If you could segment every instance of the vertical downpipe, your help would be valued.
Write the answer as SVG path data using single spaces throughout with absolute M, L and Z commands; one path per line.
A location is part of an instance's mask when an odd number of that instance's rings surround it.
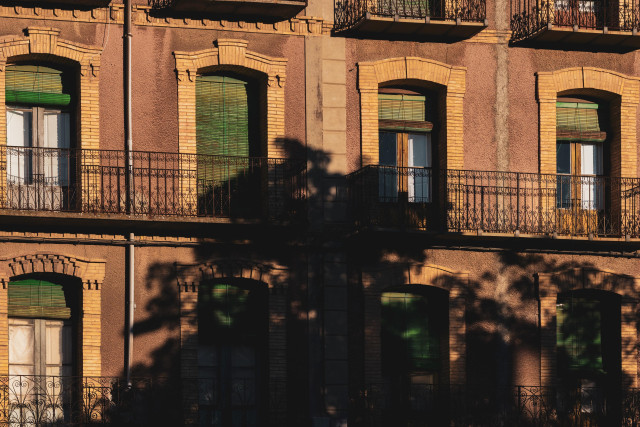
M 131 30 L 132 16 L 132 9 L 131 0 L 125 0 L 125 16 L 123 30 L 123 39 L 124 84 L 125 116 L 126 164 L 127 173 L 126 180 L 126 193 L 127 210 L 129 214 L 134 213 L 133 175 L 132 112 L 131 44 L 132 34 Z M 131 370 L 133 354 L 133 331 L 135 303 L 135 289 L 134 285 L 135 269 L 134 243 L 135 237 L 134 233 L 130 233 L 129 238 L 127 262 L 127 296 L 126 305 L 128 309 L 126 323 L 126 357 L 125 364 L 127 384 L 129 388 L 132 386 L 131 375 Z

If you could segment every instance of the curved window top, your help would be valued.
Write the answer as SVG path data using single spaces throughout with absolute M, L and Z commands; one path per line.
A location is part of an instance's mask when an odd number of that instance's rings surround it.
M 42 318 L 69 319 L 71 316 L 71 310 L 67 295 L 65 293 L 63 285 L 45 280 L 33 279 L 24 279 L 9 282 L 8 287 L 8 313 L 10 317 Z
M 71 88 L 72 87 L 69 74 L 61 70 L 45 66 L 37 65 L 11 64 L 6 67 L 5 80 L 5 91 L 6 103 L 64 107 L 70 105 L 72 101 Z

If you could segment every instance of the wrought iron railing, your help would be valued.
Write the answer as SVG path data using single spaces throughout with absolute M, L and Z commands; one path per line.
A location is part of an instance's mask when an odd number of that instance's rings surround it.
M 131 169 L 127 165 L 127 157 L 124 151 L 108 150 L 1 147 L 0 152 L 0 208 L 33 211 L 52 211 L 159 216 L 290 219 L 301 213 L 305 195 L 306 168 L 303 163 L 282 159 L 148 152 L 133 151 Z
M 425 20 L 446 20 L 468 22 L 483 22 L 486 17 L 486 0 L 335 0 L 334 10 L 335 14 L 335 29 L 338 31 L 350 29 L 362 21 L 371 17 L 394 18 L 407 18 Z
M 437 201 L 433 196 L 438 193 L 435 180 L 431 168 L 418 168 L 383 166 L 368 166 L 347 176 L 350 207 L 352 215 L 358 226 L 403 227 L 425 229 L 432 229 L 437 227 L 438 217 Z
M 518 41 L 530 38 L 549 26 L 568 27 L 574 29 L 601 30 L 606 29 L 616 31 L 626 31 L 631 32 L 638 29 L 640 17 L 640 2 L 636 0 L 623 0 L 619 1 L 609 0 L 511 0 L 511 19 L 512 41 Z
M 402 227 L 441 231 L 482 231 L 500 233 L 556 234 L 560 235 L 636 237 L 640 236 L 640 179 L 597 176 L 582 176 L 505 172 L 447 170 L 436 174 L 429 168 L 400 168 L 384 166 L 368 166 L 348 176 L 351 213 L 358 226 Z
M 459 385 L 438 386 L 425 384 L 412 384 L 405 387 L 395 387 L 387 384 L 370 384 L 351 399 L 353 424 L 359 427 L 406 426 L 418 427 L 436 425 L 459 426 L 551 426 L 570 425 L 576 427 L 615 426 L 637 426 L 640 421 L 640 389 L 612 389 L 576 387 L 575 388 L 530 386 L 496 387 Z
M 229 383 L 229 390 L 223 391 L 218 387 L 209 387 L 212 381 L 202 378 L 172 380 L 166 379 L 134 378 L 129 385 L 124 379 L 114 377 L 30 376 L 24 375 L 0 376 L 0 426 L 23 427 L 107 425 L 112 426 L 159 426 L 206 425 L 218 427 L 256 425 L 257 420 L 266 427 L 287 425 L 287 412 L 284 381 L 268 381 L 268 391 L 257 389 L 245 380 L 235 380 Z M 195 394 L 187 394 L 188 390 L 195 390 Z

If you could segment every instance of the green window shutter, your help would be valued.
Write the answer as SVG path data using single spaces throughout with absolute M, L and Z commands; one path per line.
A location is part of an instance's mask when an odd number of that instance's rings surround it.
M 71 318 L 71 311 L 66 300 L 64 290 L 62 285 L 40 280 L 29 279 L 9 282 L 8 289 L 8 316 L 13 317 L 44 318 L 67 319 Z
M 49 106 L 57 106 L 61 107 L 68 106 L 71 102 L 71 96 L 64 82 L 64 72 L 48 67 L 33 65 L 7 65 L 5 75 L 5 97 L 7 103 L 12 103 Z
M 602 330 L 601 307 L 599 300 L 579 297 L 568 297 L 558 303 L 556 312 L 557 318 L 557 344 L 558 350 L 570 370 L 576 371 L 603 372 L 601 337 Z
M 260 299 L 256 293 L 246 289 L 227 284 L 201 284 L 199 288 L 198 301 L 198 333 L 200 342 L 209 344 L 222 341 L 242 341 L 249 342 L 255 340 L 262 325 L 261 313 L 264 313 L 265 301 Z
M 249 153 L 249 128 L 247 83 L 239 80 L 224 76 L 197 76 L 196 81 L 196 128 L 197 150 L 198 154 L 247 157 Z
M 557 102 L 556 107 L 556 113 L 557 119 L 556 123 L 557 133 L 557 139 L 562 140 L 603 141 L 606 139 L 606 134 L 601 125 L 598 112 L 600 108 L 598 104 L 563 102 Z
M 246 82 L 226 76 L 197 76 L 196 81 L 196 149 L 198 154 L 212 156 L 226 156 L 249 157 L 249 131 L 248 90 Z M 242 162 L 238 161 L 227 162 L 205 157 L 201 157 L 198 162 L 197 173 L 200 184 L 200 191 L 210 191 L 209 188 L 235 178 L 243 172 Z
M 418 294 L 388 292 L 383 294 L 381 299 L 382 307 L 383 361 L 385 371 L 389 372 L 398 371 L 433 371 L 440 369 L 440 345 L 436 322 L 432 312 L 429 308 L 427 298 Z

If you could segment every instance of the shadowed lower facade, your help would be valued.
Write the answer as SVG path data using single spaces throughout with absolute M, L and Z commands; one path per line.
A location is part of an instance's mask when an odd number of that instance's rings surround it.
M 231 427 L 306 426 L 333 427 L 515 425 L 631 426 L 640 422 L 638 371 L 638 300 L 640 293 L 640 191 L 637 130 L 640 77 L 637 65 L 637 4 L 594 1 L 520 2 L 516 0 L 416 1 L 321 0 L 295 1 L 132 1 L 132 150 L 125 146 L 122 34 L 126 5 L 118 1 L 0 1 L 0 422 L 1 426 L 180 425 Z

